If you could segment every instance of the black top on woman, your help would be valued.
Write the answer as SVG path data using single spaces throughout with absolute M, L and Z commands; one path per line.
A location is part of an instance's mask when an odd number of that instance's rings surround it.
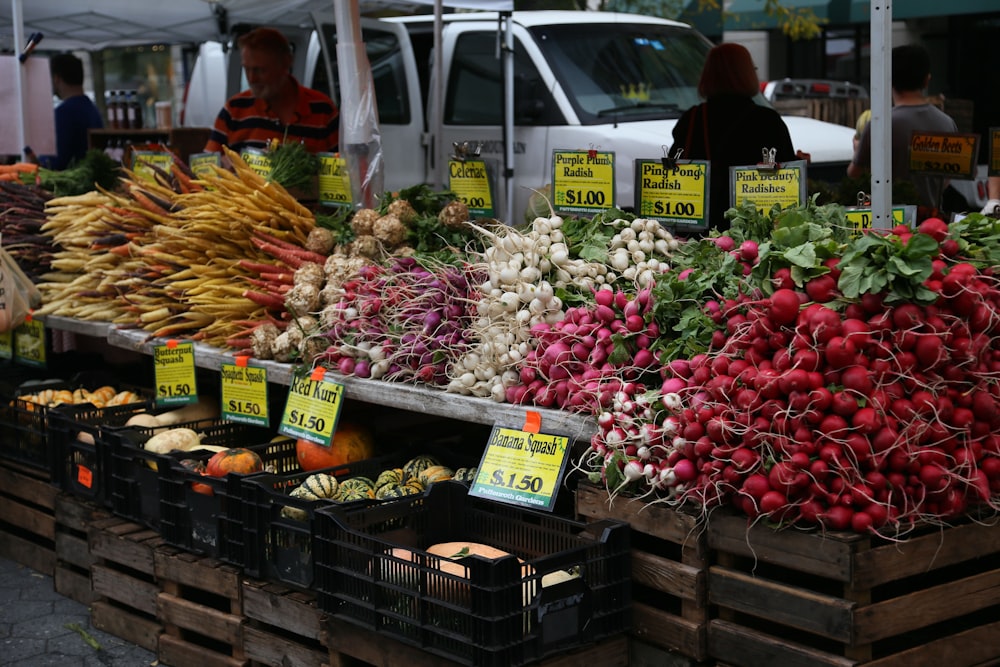
M 679 119 L 673 131 L 673 145 L 668 153 L 673 157 L 679 148 L 684 150 L 679 158 L 710 161 L 709 225 L 710 229 L 727 230 L 730 225 L 724 214 L 730 207 L 729 167 L 752 165 L 762 162 L 763 149 L 775 149 L 775 161 L 779 163 L 795 160 L 796 156 L 788 129 L 781 117 L 774 109 L 758 105 L 753 99 L 759 92 L 759 82 L 751 56 L 745 47 L 732 43 L 722 43 L 709 51 L 697 89 L 705 102 L 690 108 Z

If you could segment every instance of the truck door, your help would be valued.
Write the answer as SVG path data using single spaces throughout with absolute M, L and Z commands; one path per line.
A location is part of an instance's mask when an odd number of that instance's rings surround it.
M 496 22 L 455 22 L 446 25 L 442 36 L 443 52 L 443 68 L 446 75 L 442 109 L 444 147 L 462 144 L 480 148 L 480 154 L 493 168 L 497 218 L 505 211 L 503 170 L 504 166 L 503 122 L 504 95 L 502 61 L 498 45 L 499 34 Z M 532 56 L 537 50 L 523 29 L 514 25 L 514 127 L 513 138 L 514 158 L 513 171 L 515 184 L 514 189 L 513 219 L 503 221 L 518 225 L 523 219 L 532 188 L 540 189 L 551 180 L 549 173 L 552 146 L 549 141 L 549 126 L 566 125 L 566 120 L 551 93 L 553 78 L 550 70 L 537 67 Z M 428 111 L 429 118 L 434 118 L 435 108 Z

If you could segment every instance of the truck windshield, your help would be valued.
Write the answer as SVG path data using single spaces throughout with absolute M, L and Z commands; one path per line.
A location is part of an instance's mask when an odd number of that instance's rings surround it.
M 614 23 L 537 26 L 532 30 L 583 125 L 620 121 L 677 118 L 686 109 L 700 102 L 697 86 L 703 64 L 711 44 L 698 32 L 682 27 L 641 24 Z

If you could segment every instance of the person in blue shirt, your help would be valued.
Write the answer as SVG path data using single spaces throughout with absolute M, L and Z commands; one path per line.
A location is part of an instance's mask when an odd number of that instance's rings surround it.
M 96 105 L 83 91 L 84 70 L 82 61 L 74 55 L 68 53 L 54 56 L 50 61 L 50 69 L 54 94 L 61 100 L 55 111 L 56 155 L 50 160 L 51 168 L 59 170 L 65 169 L 84 157 L 88 149 L 88 128 L 103 128 L 103 117 Z

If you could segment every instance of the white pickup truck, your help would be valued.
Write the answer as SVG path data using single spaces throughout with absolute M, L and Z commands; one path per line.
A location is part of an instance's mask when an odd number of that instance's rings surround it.
M 568 11 L 513 12 L 514 69 L 513 188 L 512 224 L 520 223 L 533 190 L 550 183 L 553 149 L 614 151 L 617 207 L 633 208 L 633 159 L 660 159 L 672 143 L 672 130 L 682 111 L 699 102 L 697 84 L 710 41 L 686 24 L 635 14 Z M 424 15 L 362 21 L 362 35 L 373 76 L 384 165 L 384 185 L 387 191 L 434 181 L 437 171 L 435 146 L 445 145 L 448 159 L 454 143 L 480 147 L 480 156 L 495 166 L 497 211 L 507 210 L 503 197 L 503 83 L 500 53 L 500 24 L 497 14 L 476 12 L 444 14 L 442 37 L 443 90 L 442 141 L 437 142 L 434 96 L 430 94 L 434 39 L 434 16 Z M 853 129 L 808 118 L 785 117 L 795 148 L 811 154 L 809 176 L 839 182 L 851 157 Z M 295 75 L 305 84 L 337 96 L 335 27 L 333 21 L 319 20 L 315 30 L 285 31 L 296 46 Z M 209 125 L 227 96 L 243 88 L 237 52 L 229 51 L 226 86 L 201 77 L 209 73 L 218 78 L 220 66 L 195 68 L 185 108 L 185 125 Z M 227 60 L 217 51 L 216 63 Z

